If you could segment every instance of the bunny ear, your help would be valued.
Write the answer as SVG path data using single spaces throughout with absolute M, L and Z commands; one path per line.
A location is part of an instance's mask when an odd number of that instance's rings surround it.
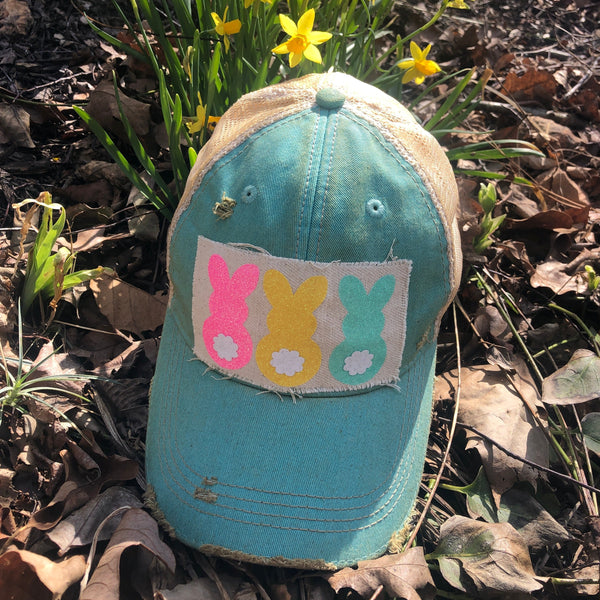
M 225 261 L 219 254 L 212 254 L 208 263 L 208 273 L 212 286 L 215 291 L 225 288 L 229 285 L 230 278 L 229 277 L 229 271 Z
M 281 305 L 290 302 L 293 296 L 291 287 L 286 277 L 280 272 L 274 269 L 266 270 L 263 280 L 263 287 L 265 294 L 272 306 Z
M 390 274 L 388 274 L 376 281 L 369 294 L 369 303 L 373 309 L 375 308 L 380 309 L 384 307 L 391 297 L 394 291 L 396 282 L 394 276 Z
M 294 295 L 294 300 L 303 302 L 306 308 L 312 312 L 314 310 L 323 302 L 327 294 L 328 282 L 327 278 L 324 276 L 312 276 L 301 284 Z
M 343 304 L 349 312 L 353 312 L 353 310 L 360 309 L 365 306 L 365 302 L 367 295 L 363 283 L 356 277 L 352 275 L 347 275 L 340 280 L 339 287 L 339 297 Z
M 231 288 L 236 290 L 244 297 L 248 296 L 256 287 L 260 274 L 258 266 L 253 264 L 244 264 L 237 269 L 233 274 L 231 278 Z

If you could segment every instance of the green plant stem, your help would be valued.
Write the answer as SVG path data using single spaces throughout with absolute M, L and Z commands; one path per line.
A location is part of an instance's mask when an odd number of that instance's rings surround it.
M 507 310 L 504 304 L 491 288 L 487 282 L 477 270 L 475 271 L 476 278 L 493 300 L 500 313 L 524 352 L 537 377 L 540 385 L 544 379 L 531 354 L 513 323 Z M 538 424 L 562 462 L 567 472 L 571 473 L 574 479 L 579 481 L 579 475 L 578 470 L 574 469 L 573 460 L 565 451 L 555 437 L 551 430 L 544 426 L 538 420 Z M 559 411 L 558 417 L 561 422 L 561 433 L 563 437 L 568 435 L 566 426 L 562 417 Z
M 600 357 L 600 346 L 596 340 L 596 336 L 579 316 L 571 311 L 560 306 L 552 302 L 548 304 L 548 308 L 554 309 L 559 311 L 566 315 L 578 323 L 578 324 L 585 332 L 594 347 L 596 354 Z
M 544 378 L 524 341 L 514 325 L 506 308 L 492 289 L 487 282 L 477 270 L 474 271 L 476 277 L 479 282 L 494 301 L 495 304 L 505 321 L 511 330 L 521 348 L 525 354 L 538 380 L 539 385 L 543 382 Z

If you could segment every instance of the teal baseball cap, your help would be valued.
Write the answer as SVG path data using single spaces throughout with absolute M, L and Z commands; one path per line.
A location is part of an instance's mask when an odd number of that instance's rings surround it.
M 458 288 L 461 269 L 460 241 L 456 220 L 458 194 L 453 172 L 442 148 L 396 100 L 377 89 L 340 72 L 310 75 L 245 95 L 226 112 L 198 156 L 170 229 L 168 241 L 169 302 L 151 392 L 146 447 L 148 501 L 159 521 L 179 539 L 205 553 L 255 563 L 303 568 L 336 569 L 379 556 L 410 532 L 430 428 L 437 334 L 442 316 Z

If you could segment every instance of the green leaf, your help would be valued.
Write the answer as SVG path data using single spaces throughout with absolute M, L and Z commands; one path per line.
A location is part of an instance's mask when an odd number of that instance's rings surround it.
M 63 289 L 68 289 L 75 286 L 100 276 L 103 275 L 113 275 L 114 271 L 107 267 L 100 267 L 102 266 L 92 269 L 80 270 L 65 276 L 63 284 Z
M 570 405 L 588 401 L 600 397 L 600 358 L 594 353 L 585 349 L 579 349 L 573 355 L 567 364 L 545 379 L 542 385 L 542 401 L 547 404 L 558 405 Z
M 134 169 L 124 155 L 120 152 L 112 139 L 98 122 L 81 108 L 73 105 L 74 110 L 92 131 L 134 186 L 169 220 L 172 218 L 173 212 L 150 187 Z
M 480 467 L 476 477 L 471 484 L 461 487 L 457 486 L 443 485 L 444 489 L 448 489 L 465 495 L 468 511 L 472 518 L 482 518 L 487 522 L 493 523 L 498 521 L 496 510 L 490 486 L 484 471 L 483 467 Z
M 600 455 L 600 413 L 596 412 L 588 413 L 581 421 L 581 425 L 584 438 L 584 442 L 587 448 Z

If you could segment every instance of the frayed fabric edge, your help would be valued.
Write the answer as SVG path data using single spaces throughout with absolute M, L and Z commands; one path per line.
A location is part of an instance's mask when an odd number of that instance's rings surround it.
M 335 564 L 318 559 L 291 559 L 279 556 L 271 557 L 266 557 L 256 556 L 214 545 L 206 544 L 198 547 L 197 549 L 204 554 L 226 559 L 257 564 L 269 566 L 311 570 L 334 571 L 338 570 Z M 175 529 L 170 524 L 158 506 L 156 494 L 152 485 L 148 485 L 147 489 L 144 495 L 144 503 L 154 518 L 163 530 L 165 530 L 170 537 L 178 539 Z

